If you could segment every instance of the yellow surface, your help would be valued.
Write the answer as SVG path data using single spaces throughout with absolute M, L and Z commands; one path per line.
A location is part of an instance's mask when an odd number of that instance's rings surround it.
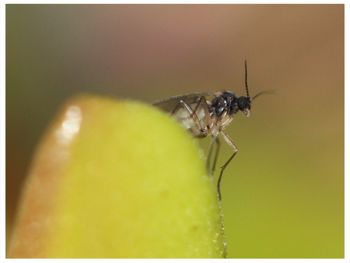
M 122 102 L 104 98 L 84 97 L 71 102 L 66 106 L 62 123 L 50 132 L 58 136 L 56 141 L 67 161 L 61 174 L 57 175 L 61 178 L 56 190 L 55 204 L 50 216 L 49 232 L 44 248 L 46 257 L 130 257 L 134 258 L 145 257 L 222 257 L 224 253 L 224 243 L 219 210 L 213 181 L 206 173 L 203 156 L 195 140 L 173 120 L 163 113 L 149 106 L 133 102 Z

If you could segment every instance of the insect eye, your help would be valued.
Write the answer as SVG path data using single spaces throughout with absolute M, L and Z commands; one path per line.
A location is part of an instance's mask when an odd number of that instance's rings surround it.
M 240 110 L 250 109 L 250 102 L 249 98 L 245 97 L 239 97 L 238 100 L 238 106 Z

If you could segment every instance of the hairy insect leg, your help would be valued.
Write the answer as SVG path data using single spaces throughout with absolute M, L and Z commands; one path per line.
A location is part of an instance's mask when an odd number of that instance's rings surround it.
M 229 146 L 233 149 L 233 153 L 230 157 L 224 164 L 221 168 L 221 169 L 217 184 L 217 188 L 218 196 L 219 200 L 221 200 L 221 182 L 224 170 L 225 170 L 228 165 L 232 160 L 234 158 L 238 151 L 238 149 L 232 139 L 223 131 L 222 130 L 221 134 L 224 139 Z
M 216 135 L 216 137 L 212 137 L 211 144 L 210 142 L 209 150 L 208 152 L 206 165 L 208 173 L 211 175 L 213 175 L 216 167 L 217 159 L 218 161 L 218 156 L 221 144 L 219 139 Z M 210 166 L 210 162 L 212 153 L 214 148 L 214 145 L 216 145 L 215 153 L 213 161 L 212 166 Z

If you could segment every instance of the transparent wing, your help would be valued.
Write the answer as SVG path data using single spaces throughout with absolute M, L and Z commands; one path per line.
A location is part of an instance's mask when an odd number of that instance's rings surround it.
M 211 95 L 210 93 L 194 93 L 186 95 L 172 97 L 155 103 L 153 105 L 167 112 L 172 113 L 175 118 L 189 131 L 196 137 L 205 137 L 207 134 L 206 128 L 211 120 L 209 119 L 208 114 L 208 109 L 207 100 L 210 99 Z M 194 115 L 189 114 L 194 110 Z M 205 100 L 201 100 L 203 96 Z M 179 103 L 182 101 L 184 103 Z
M 162 100 L 154 102 L 153 105 L 167 112 L 171 113 L 182 99 L 185 103 L 191 106 L 196 103 L 199 99 L 199 98 L 203 96 L 207 99 L 212 95 L 209 93 L 191 93 L 191 94 L 176 96 L 172 97 Z

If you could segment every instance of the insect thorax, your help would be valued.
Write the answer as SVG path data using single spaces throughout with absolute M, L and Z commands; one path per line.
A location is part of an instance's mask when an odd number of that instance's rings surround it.
M 210 106 L 210 110 L 211 114 L 218 118 L 225 114 L 230 115 L 237 113 L 239 109 L 238 104 L 238 100 L 237 96 L 233 93 L 231 92 L 225 91 L 220 93 L 211 101 Z

